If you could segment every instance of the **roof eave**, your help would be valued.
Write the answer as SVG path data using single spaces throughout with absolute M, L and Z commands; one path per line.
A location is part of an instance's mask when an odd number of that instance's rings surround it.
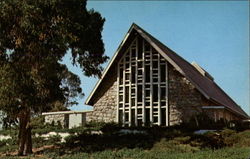
M 116 51 L 114 56 L 112 58 L 108 64 L 108 65 L 104 71 L 103 72 L 101 77 L 96 84 L 90 94 L 86 100 L 85 104 L 88 105 L 93 105 L 93 103 L 91 103 L 91 100 L 94 94 L 101 83 L 103 79 L 106 75 L 111 66 L 116 58 L 121 49 L 129 36 L 133 29 L 134 29 L 136 25 L 134 22 L 128 31 L 125 35 L 122 41 L 118 47 Z

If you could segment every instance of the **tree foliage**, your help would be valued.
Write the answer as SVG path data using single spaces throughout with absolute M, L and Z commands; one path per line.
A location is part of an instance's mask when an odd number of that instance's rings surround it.
M 98 12 L 86 9 L 86 0 L 1 0 L 0 3 L 0 110 L 4 111 L 9 117 L 18 118 L 21 124 L 23 120 L 23 129 L 28 129 L 29 125 L 30 115 L 39 112 L 51 110 L 55 104 L 58 107 L 60 103 L 68 106 L 75 103 L 75 98 L 83 94 L 80 85 L 81 82 L 78 76 L 68 70 L 67 66 L 60 63 L 67 52 L 70 52 L 72 56 L 72 64 L 79 66 L 85 75 L 89 76 L 93 75 L 100 76 L 102 69 L 101 64 L 105 62 L 108 58 L 104 53 L 104 46 L 101 34 L 104 20 Z M 22 128 L 20 123 L 20 133 Z M 29 139 L 24 139 L 24 142 Z

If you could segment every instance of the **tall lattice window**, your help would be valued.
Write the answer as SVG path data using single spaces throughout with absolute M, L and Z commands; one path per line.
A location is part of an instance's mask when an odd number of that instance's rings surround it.
M 118 63 L 118 96 L 117 115 L 118 122 L 123 124 L 125 126 L 142 126 L 159 125 L 168 126 L 168 110 L 167 91 L 168 93 L 167 84 L 167 63 L 165 59 L 147 42 L 139 36 L 135 38 L 135 39 L 130 46 Z

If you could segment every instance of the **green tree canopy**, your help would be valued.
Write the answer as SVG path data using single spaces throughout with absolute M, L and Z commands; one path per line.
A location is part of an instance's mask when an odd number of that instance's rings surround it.
M 108 57 L 104 55 L 104 46 L 101 34 L 104 22 L 104 20 L 98 12 L 86 9 L 86 0 L 2 0 L 0 3 L 0 109 L 6 113 L 11 117 L 19 119 L 19 154 L 28 153 L 32 153 L 31 136 L 29 123 L 32 114 L 53 109 L 53 104 L 58 106 L 58 102 L 68 106 L 75 103 L 75 98 L 82 94 L 80 86 L 81 81 L 78 76 L 68 70 L 67 66 L 60 63 L 67 52 L 70 52 L 72 56 L 72 64 L 80 66 L 84 74 L 88 76 L 100 76 L 102 69 L 101 64 L 107 61 Z

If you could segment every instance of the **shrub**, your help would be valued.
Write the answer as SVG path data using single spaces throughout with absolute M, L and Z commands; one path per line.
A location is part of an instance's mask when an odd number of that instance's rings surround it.
M 33 135 L 38 134 L 45 134 L 51 132 L 67 132 L 70 130 L 66 128 L 63 128 L 57 125 L 53 126 L 53 124 L 46 124 L 42 127 L 37 127 L 32 129 L 32 133 Z
M 120 131 L 120 128 L 118 124 L 113 122 L 109 123 L 107 123 L 102 125 L 100 129 L 103 133 L 110 134 L 112 134 L 118 131 L 119 129 Z
M 225 145 L 228 146 L 233 146 L 246 147 L 250 146 L 250 130 L 247 130 L 242 132 L 236 133 L 236 131 L 228 129 L 221 131 L 221 134 L 224 140 Z
M 240 136 L 240 140 L 238 140 L 238 141 L 235 145 L 235 146 L 246 147 L 250 147 L 250 130 L 245 130 L 247 131 L 239 132 L 238 134 L 234 134 Z
M 232 135 L 235 135 L 237 132 L 234 130 L 226 128 L 227 129 L 222 130 L 220 133 L 224 139 L 225 138 L 228 137 Z
M 202 135 L 200 134 L 193 134 L 191 137 L 190 141 L 193 141 L 190 143 L 192 146 L 199 145 L 199 147 L 204 148 L 218 149 L 224 147 L 225 145 L 223 139 L 221 135 L 215 132 L 209 132 L 207 133 Z
M 74 147 L 72 146 L 76 146 L 76 142 L 78 142 L 79 138 L 79 136 L 77 135 L 70 135 L 66 137 L 65 138 L 65 146 L 69 148 Z
M 250 129 L 250 121 L 243 121 L 238 120 L 234 121 L 230 121 L 229 124 L 228 128 L 235 129 L 233 130 L 239 131 L 243 131 L 249 129 Z
M 0 130 L 0 134 L 2 135 L 6 135 L 4 136 L 10 135 L 12 138 L 12 136 L 16 136 L 18 134 L 18 130 L 16 126 L 15 128 L 11 128 L 2 130 Z
M 1 140 L 0 143 L 0 147 L 8 145 L 7 144 L 9 139 L 5 140 Z
M 60 121 L 57 121 L 56 127 L 60 129 L 64 128 L 63 127 L 63 126 Z
M 6 154 L 7 154 L 16 150 L 17 150 L 18 146 L 16 145 L 8 145 L 0 147 L 0 152 L 2 152 Z
M 215 125 L 214 119 L 213 121 L 205 112 L 201 112 L 201 113 L 193 115 L 190 119 L 189 121 L 183 123 L 182 126 L 188 129 L 189 130 L 194 131 L 192 130 L 203 129 L 214 129 Z
M 49 144 L 57 144 L 61 142 L 62 137 L 59 135 L 51 135 L 53 136 L 49 136 L 47 142 Z
M 41 129 L 45 128 L 45 123 L 44 125 L 45 121 L 45 117 L 41 115 L 33 118 L 32 117 L 31 124 L 32 128 L 35 129 Z
M 93 130 L 101 130 L 102 127 L 108 123 L 102 122 L 92 121 L 85 124 L 86 129 L 87 128 L 91 128 Z
M 34 137 L 32 138 L 32 142 L 34 147 L 40 147 L 44 145 L 46 141 L 44 137 L 43 137 L 37 136 L 39 137 Z
M 86 133 L 90 131 L 88 128 L 80 126 L 81 127 L 75 127 L 71 129 L 64 129 L 66 133 L 67 132 L 71 134 L 76 134 L 74 133 L 79 134 L 81 134 Z
M 17 139 L 15 138 L 10 138 L 12 139 L 1 140 L 0 143 L 0 152 L 6 152 L 4 153 L 9 152 L 15 150 L 17 147 Z

